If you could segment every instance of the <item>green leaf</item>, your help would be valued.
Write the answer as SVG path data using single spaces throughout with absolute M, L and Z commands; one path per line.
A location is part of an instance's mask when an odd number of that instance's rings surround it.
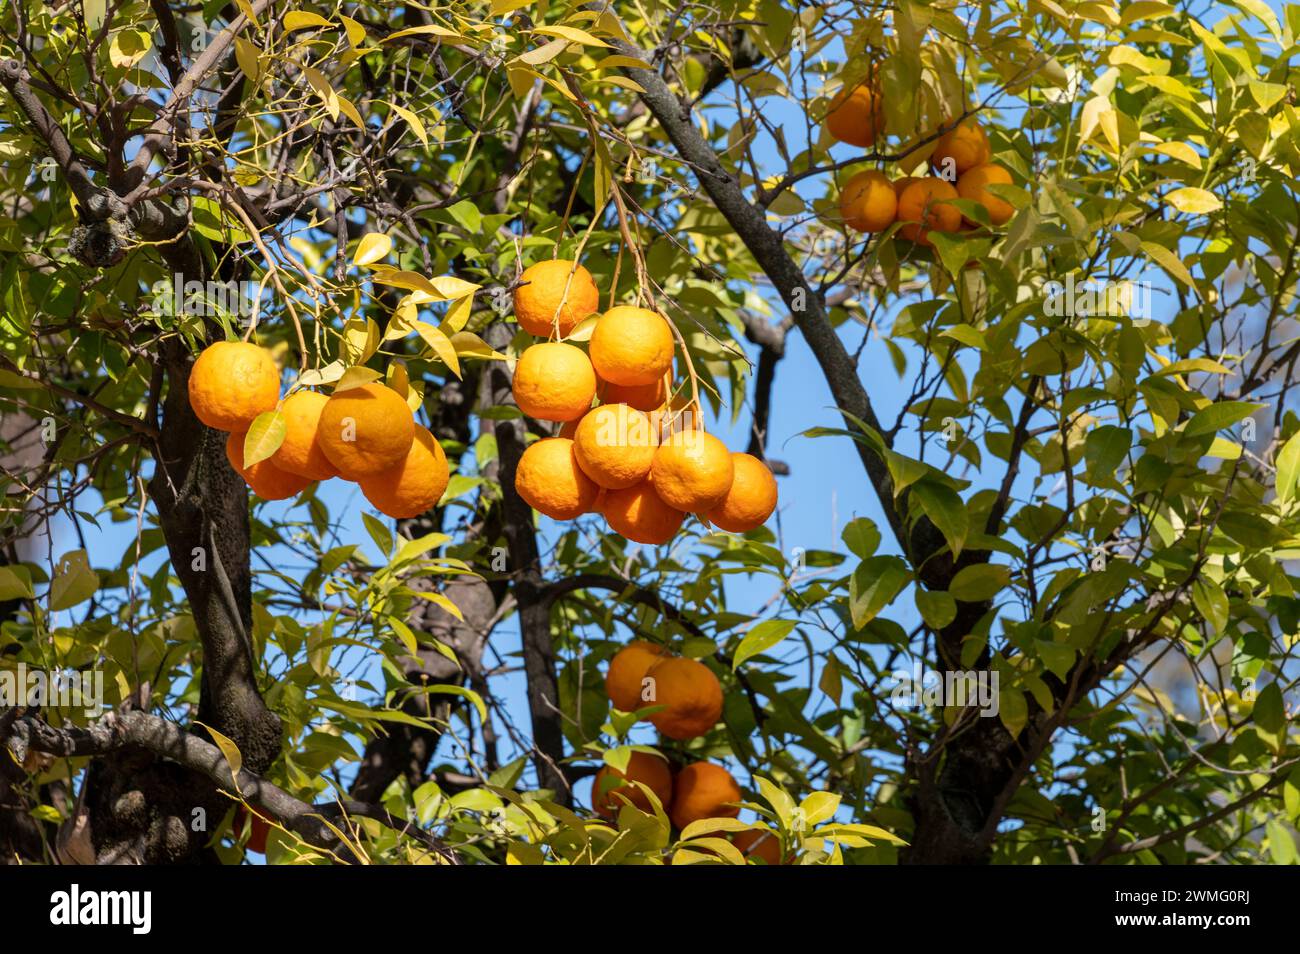
M 948 591 L 955 599 L 965 602 L 980 602 L 991 599 L 1010 582 L 1010 570 L 1006 566 L 994 564 L 980 564 L 963 568 L 953 578 Z
M 372 539 L 380 549 L 386 558 L 391 554 L 393 546 L 393 539 L 392 534 L 387 525 L 368 513 L 362 512 L 363 522 Z
M 1258 692 L 1253 708 L 1252 719 L 1259 728 L 1272 735 L 1279 733 L 1286 723 L 1286 717 L 1283 697 L 1280 689 L 1276 682 L 1271 682 Z
M 1221 199 L 1213 193 L 1203 189 L 1192 187 L 1185 187 L 1171 191 L 1164 196 L 1164 200 L 1178 212 L 1190 214 L 1206 214 L 1222 208 L 1223 204 Z
M 1192 600 L 1196 609 L 1204 619 L 1210 622 L 1215 632 L 1221 635 L 1227 624 L 1229 612 L 1229 601 L 1227 595 L 1219 584 L 1205 577 L 1198 577 L 1192 587 Z
M 829 652 L 818 683 L 818 687 L 837 707 L 840 703 L 843 685 L 842 673 L 838 659 L 833 652 Z
M 855 569 L 850 580 L 850 611 L 853 624 L 858 630 L 867 625 L 883 609 L 890 604 L 909 580 L 911 575 L 901 558 L 890 556 L 877 556 L 864 561 Z
M 31 599 L 35 596 L 30 572 L 26 567 L 19 565 L 0 566 L 0 602 L 23 598 Z
M 867 517 L 858 517 L 848 523 L 842 533 L 842 539 L 851 552 L 861 560 L 865 560 L 873 556 L 881 541 L 881 535 L 875 523 Z
M 240 244 L 251 241 L 251 237 L 244 228 L 238 216 L 226 210 L 219 201 L 205 196 L 197 196 L 191 200 L 191 215 L 195 231 L 214 242 L 221 243 Z
M 1300 430 L 1286 442 L 1275 458 L 1276 472 L 1275 485 L 1278 501 L 1283 502 L 1290 500 L 1295 494 L 1297 479 L 1300 475 Z
M 938 631 L 952 622 L 956 615 L 956 602 L 950 593 L 943 591 L 928 591 L 918 586 L 915 592 L 915 601 L 922 618 L 931 629 Z
M 1244 419 L 1266 406 L 1258 403 L 1235 401 L 1216 402 L 1197 412 L 1186 424 L 1183 431 L 1184 436 L 1198 436 L 1215 433 Z
M 969 516 L 961 497 L 951 488 L 934 479 L 923 479 L 913 485 L 912 490 L 925 513 L 945 537 L 954 558 L 959 556 L 969 531 Z
M 1089 431 L 1085 440 L 1085 456 L 1088 474 L 1094 478 L 1113 477 L 1129 451 L 1132 441 L 1132 434 L 1127 428 L 1116 426 L 1098 426 Z
M 780 643 L 796 627 L 796 620 L 765 620 L 752 627 L 742 640 L 733 657 L 733 671 L 745 661 Z
M 1014 740 L 1028 723 L 1028 708 L 1024 693 L 1018 688 L 1003 687 L 999 691 L 999 718 Z
M 99 579 L 90 566 L 87 552 L 81 548 L 64 554 L 60 559 L 49 592 L 49 609 L 53 612 L 67 609 L 89 599 L 99 589 Z

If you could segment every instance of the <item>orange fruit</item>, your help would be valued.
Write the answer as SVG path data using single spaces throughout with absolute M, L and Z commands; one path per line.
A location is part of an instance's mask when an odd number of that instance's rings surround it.
M 605 404 L 626 404 L 641 411 L 649 412 L 660 408 L 667 400 L 668 388 L 664 378 L 660 378 L 649 384 L 641 385 L 619 385 L 604 381 L 598 377 L 597 396 Z
M 674 351 L 674 338 L 670 325 L 662 315 L 646 309 L 630 306 L 616 306 L 603 314 L 597 322 L 590 341 L 591 361 L 597 374 L 606 382 L 626 386 L 650 385 L 662 378 L 671 368 Z
M 578 419 L 590 409 L 596 386 L 596 378 L 591 362 L 583 351 L 573 345 L 559 342 L 547 342 L 533 345 L 526 349 L 516 363 L 512 387 L 516 402 L 523 413 L 535 419 L 562 422 Z
M 904 189 L 913 182 L 921 181 L 921 177 L 911 176 L 904 176 L 892 181 L 892 185 L 897 199 L 900 198 Z
M 685 517 L 684 512 L 672 508 L 661 499 L 654 489 L 650 481 L 646 480 L 631 487 L 606 491 L 601 510 L 611 528 L 620 535 L 635 542 L 650 545 L 660 545 L 668 542 L 678 532 Z
M 225 449 L 227 458 L 233 468 L 245 481 L 258 497 L 270 501 L 286 499 L 297 496 L 313 482 L 309 479 L 280 469 L 268 458 L 249 467 L 243 466 L 245 432 L 231 432 L 227 438 Z
M 892 183 L 882 172 L 866 171 L 853 176 L 844 186 L 840 196 L 840 210 L 842 219 L 848 227 L 858 232 L 871 233 L 882 231 L 894 222 L 897 210 L 897 198 Z
M 900 231 L 904 237 L 921 244 L 930 244 L 927 235 L 929 231 L 954 232 L 960 228 L 962 220 L 960 212 L 945 201 L 959 197 L 955 187 L 941 178 L 925 177 L 909 184 L 904 188 L 898 202 L 898 221 L 908 223 Z
M 713 728 L 721 716 L 723 705 L 723 692 L 718 679 L 708 667 L 692 658 L 668 656 L 657 661 L 648 669 L 645 678 L 651 680 L 644 695 L 652 696 L 643 706 L 658 705 L 664 707 L 649 716 L 649 721 L 664 735 L 677 740 L 687 740 L 703 735 Z
M 322 409 L 317 428 L 317 440 L 328 459 L 344 479 L 355 481 L 383 472 L 404 461 L 414 439 L 415 423 L 408 403 L 393 390 L 380 383 L 373 383 L 334 392 Z
M 280 469 L 314 480 L 324 480 L 337 476 L 338 471 L 325 454 L 317 437 L 320 418 L 328 399 L 325 395 L 310 391 L 297 391 L 287 397 L 281 404 L 280 413 L 285 425 L 285 438 L 270 459 Z
M 731 454 L 720 440 L 703 431 L 687 430 L 672 434 L 657 448 L 651 470 L 651 480 L 658 495 L 671 507 L 686 512 L 707 512 L 720 504 L 727 495 L 733 482 L 734 466 Z
M 760 859 L 768 865 L 774 866 L 782 864 L 780 837 L 773 832 L 757 829 L 735 832 L 731 840 L 738 850 L 748 859 Z
M 624 797 L 639 809 L 648 813 L 653 811 L 650 800 L 642 789 L 627 782 L 640 782 L 649 787 L 666 810 L 672 800 L 673 782 L 670 766 L 665 758 L 640 751 L 633 751 L 625 771 L 620 771 L 609 765 L 603 766 L 595 775 L 592 788 L 592 804 L 596 812 L 603 817 L 613 819 L 624 804 Z
M 940 137 L 930 158 L 933 168 L 947 179 L 952 173 L 952 181 L 971 168 L 988 162 L 991 155 L 991 150 L 986 134 L 976 120 L 968 118 Z
M 643 681 L 649 668 L 662 657 L 667 655 L 667 651 L 662 647 L 650 642 L 638 640 L 630 643 L 615 654 L 610 661 L 605 678 L 606 693 L 613 704 L 622 711 L 633 712 L 652 704 L 642 699 Z
M 762 525 L 774 511 L 778 498 L 777 485 L 771 470 L 764 462 L 749 454 L 736 452 L 732 454 L 734 474 L 731 486 L 722 501 L 707 514 L 709 521 L 720 528 L 732 532 L 743 533 Z
M 879 133 L 884 129 L 883 102 L 877 90 L 866 83 L 841 91 L 832 102 L 826 120 L 827 129 L 836 140 L 859 147 L 868 147 L 873 145 Z
M 428 429 L 416 423 L 414 438 L 406 457 L 397 464 L 384 471 L 361 479 L 358 483 L 366 499 L 377 509 L 388 516 L 400 519 L 414 517 L 426 512 L 439 501 L 449 482 L 449 465 L 443 449 Z
M 652 430 L 657 443 L 662 443 L 677 432 L 702 430 L 703 422 L 702 417 L 692 405 L 689 395 L 679 394 L 674 396 L 670 403 L 649 413 Z
M 556 520 L 568 520 L 590 511 L 596 499 L 599 488 L 579 467 L 574 451 L 574 441 L 557 437 L 538 440 L 529 446 L 520 457 L 515 476 L 515 487 L 521 498 L 536 510 Z
M 247 342 L 217 342 L 204 349 L 191 368 L 188 384 L 189 402 L 196 416 L 207 426 L 224 431 L 245 431 L 259 414 L 274 410 L 279 398 L 280 374 L 268 350 Z
M 739 803 L 744 797 L 737 783 L 727 770 L 720 766 L 706 762 L 695 762 L 682 769 L 674 780 L 672 805 L 670 816 L 677 829 L 684 829 L 694 821 L 711 818 L 733 818 L 739 815 Z
M 547 260 L 533 264 L 522 273 L 519 286 L 514 293 L 514 311 L 518 324 L 532 335 L 551 336 L 558 320 L 558 336 L 566 336 L 580 322 L 598 311 L 599 293 L 591 275 L 585 267 L 570 260 Z
M 623 404 L 606 404 L 597 407 L 585 415 L 578 424 L 574 439 L 577 461 L 585 473 L 600 486 L 608 490 L 629 487 L 643 480 L 649 471 L 656 454 L 650 419 L 640 411 Z
M 1000 226 L 1011 218 L 1015 210 L 1011 204 L 987 191 L 986 185 L 1012 185 L 1011 174 L 1001 165 L 986 163 L 971 168 L 961 175 L 956 184 L 956 188 L 960 197 L 974 201 L 983 206 L 988 214 L 990 222 L 995 226 Z

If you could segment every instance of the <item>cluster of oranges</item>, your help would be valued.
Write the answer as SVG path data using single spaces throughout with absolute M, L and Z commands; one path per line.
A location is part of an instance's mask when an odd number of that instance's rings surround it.
M 330 396 L 307 390 L 297 390 L 280 400 L 280 371 L 268 350 L 247 342 L 218 342 L 206 348 L 195 361 L 188 383 L 190 405 L 200 422 L 227 433 L 226 453 L 231 465 L 258 496 L 271 501 L 296 496 L 315 482 L 337 477 L 357 483 L 368 501 L 379 511 L 396 518 L 416 517 L 438 502 L 449 483 L 449 466 L 443 450 L 428 429 L 416 423 L 408 403 L 392 388 L 373 382 L 337 390 Z M 276 411 L 284 425 L 283 438 L 270 456 L 247 463 L 245 448 L 248 429 L 259 416 Z
M 731 453 L 719 439 L 705 432 L 696 406 L 681 407 L 672 397 L 671 381 L 675 347 L 673 328 L 661 314 L 638 306 L 613 306 L 595 321 L 586 352 L 571 341 L 553 340 L 531 345 L 520 355 L 514 371 L 513 394 L 521 411 L 532 418 L 562 424 L 557 436 L 541 439 L 527 447 L 517 467 L 515 490 L 534 509 L 556 520 L 569 520 L 593 511 L 604 516 L 611 529 L 633 542 L 656 545 L 670 541 L 690 512 L 730 532 L 745 532 L 764 524 L 777 505 L 777 486 L 768 466 L 749 454 Z M 588 270 L 571 260 L 547 260 L 526 269 L 513 299 L 517 321 L 529 333 L 563 338 L 598 309 L 598 291 Z
M 966 119 L 938 138 L 929 162 L 938 175 L 918 177 L 908 176 L 893 180 L 880 171 L 860 172 L 849 179 L 840 193 L 840 213 L 848 228 L 865 233 L 883 232 L 896 222 L 902 223 L 899 233 L 917 244 L 930 245 L 929 231 L 952 233 L 979 226 L 949 203 L 955 199 L 968 199 L 983 207 L 992 226 L 1004 225 L 1015 212 L 1011 204 L 988 190 L 989 185 L 1012 185 L 1012 177 L 1005 167 L 990 162 L 991 149 L 985 132 L 974 119 Z M 865 83 L 841 93 L 832 103 L 825 124 L 835 140 L 867 148 L 874 144 L 883 126 L 881 95 L 873 85 Z
M 693 659 L 671 655 L 660 645 L 636 640 L 619 651 L 611 660 L 605 676 L 606 693 L 616 708 L 629 713 L 656 707 L 646 718 L 665 736 L 680 742 L 702 736 L 715 726 L 722 714 L 724 692 L 717 678 L 707 666 Z M 690 763 L 674 774 L 667 760 L 659 755 L 634 750 L 624 771 L 605 765 L 594 777 L 592 796 L 593 807 L 600 816 L 613 819 L 624 799 L 644 811 L 651 812 L 651 804 L 644 791 L 631 782 L 640 782 L 655 794 L 678 830 L 703 819 L 737 817 L 742 796 L 738 784 L 725 768 L 705 761 Z M 770 864 L 779 864 L 779 841 L 762 830 L 738 832 L 732 840 L 743 854 L 761 857 Z

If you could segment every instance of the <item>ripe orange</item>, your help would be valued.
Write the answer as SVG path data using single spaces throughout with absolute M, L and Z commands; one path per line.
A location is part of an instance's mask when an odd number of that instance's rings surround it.
M 355 481 L 380 473 L 404 461 L 413 441 L 415 424 L 409 405 L 396 392 L 382 384 L 374 382 L 334 393 L 327 401 L 321 412 L 317 429 L 317 439 L 326 456 L 344 479 Z
M 904 176 L 893 181 L 892 184 L 896 197 L 901 199 L 902 191 L 909 185 L 914 182 L 922 181 L 921 177 L 911 176 Z
M 664 378 L 660 378 L 649 384 L 632 386 L 612 384 L 603 380 L 598 377 L 597 395 L 603 404 L 626 404 L 641 411 L 649 412 L 660 408 L 667 400 L 668 388 Z
M 559 342 L 547 342 L 533 345 L 525 350 L 516 363 L 512 387 L 516 402 L 523 413 L 536 419 L 562 422 L 578 419 L 590 409 L 596 386 L 596 378 L 591 362 L 583 351 L 573 345 Z
M 664 707 L 649 716 L 650 722 L 664 735 L 677 740 L 687 740 L 703 735 L 713 728 L 721 716 L 723 705 L 723 691 L 717 678 L 707 666 L 695 660 L 684 657 L 666 657 L 656 662 L 647 670 L 646 677 L 650 682 L 644 695 L 653 696 L 644 705 L 659 705 Z
M 449 467 L 445 453 L 438 442 L 427 428 L 417 423 L 413 441 L 405 459 L 387 470 L 361 479 L 358 483 L 366 499 L 377 509 L 388 516 L 400 519 L 414 517 L 427 511 L 439 501 L 449 482 Z
M 274 410 L 278 401 L 280 374 L 268 350 L 247 342 L 217 342 L 204 349 L 191 368 L 188 384 L 189 402 L 196 416 L 207 426 L 224 431 L 245 431 L 259 414 Z
M 668 404 L 649 412 L 651 427 L 657 443 L 663 443 L 673 434 L 679 432 L 703 430 L 703 419 L 691 402 L 690 396 L 686 394 L 676 394 Z
M 942 179 L 934 177 L 925 177 L 909 184 L 904 188 L 898 202 L 898 221 L 908 223 L 899 230 L 903 236 L 917 243 L 929 245 L 928 231 L 953 232 L 960 228 L 962 220 L 960 212 L 945 201 L 959 197 L 955 187 Z
M 933 168 L 947 179 L 949 172 L 954 173 L 953 180 L 975 166 L 987 163 L 991 155 L 991 149 L 985 132 L 975 119 L 968 118 L 940 137 L 930 158 Z
M 827 129 L 836 140 L 855 146 L 866 147 L 873 145 L 884 124 L 882 99 L 877 90 L 865 83 L 853 88 L 841 91 L 832 102 L 826 120 Z
M 1000 226 L 1011 218 L 1015 210 L 1013 206 L 1005 200 L 994 195 L 985 188 L 989 185 L 1012 185 L 1011 174 L 1001 165 L 986 163 L 971 168 L 961 175 L 956 184 L 956 188 L 960 197 L 977 202 L 985 208 L 991 223 L 995 226 Z
M 674 509 L 664 502 L 656 492 L 648 479 L 631 487 L 607 491 L 600 511 L 605 517 L 611 529 L 629 540 L 648 545 L 660 545 L 668 542 L 678 532 L 685 517 L 684 512 Z
M 592 788 L 592 803 L 596 812 L 606 818 L 614 818 L 624 804 L 623 797 L 645 812 L 652 812 L 650 800 L 642 790 L 629 782 L 640 782 L 649 787 L 666 811 L 672 800 L 673 781 L 669 763 L 662 757 L 639 751 L 633 751 L 624 773 L 608 765 L 603 766 L 595 775 Z
M 677 829 L 684 829 L 694 821 L 711 818 L 733 818 L 739 815 L 739 803 L 744 797 L 735 780 L 725 768 L 708 762 L 695 762 L 682 769 L 675 778 L 672 805 L 670 816 Z
M 268 458 L 249 467 L 243 467 L 245 432 L 231 432 L 227 437 L 225 449 L 227 458 L 233 468 L 245 481 L 258 497 L 270 501 L 286 499 L 297 496 L 313 482 L 309 479 L 280 469 Z
M 606 693 L 613 704 L 622 711 L 633 712 L 652 704 L 642 699 L 645 678 L 648 669 L 662 657 L 667 655 L 667 651 L 659 645 L 645 641 L 638 640 L 630 643 L 613 656 L 609 664 L 605 678 Z
M 624 404 L 606 404 L 595 408 L 584 416 L 579 423 L 574 436 L 576 457 L 584 472 L 602 488 L 617 489 L 629 487 L 643 480 L 650 469 L 656 453 L 650 419 L 643 413 Z
M 518 463 L 515 478 L 515 487 L 521 498 L 536 510 L 556 520 L 568 520 L 590 511 L 596 499 L 599 488 L 579 467 L 573 448 L 574 441 L 557 437 L 538 440 L 525 450 Z
M 779 837 L 773 832 L 755 829 L 736 832 L 732 837 L 732 842 L 746 859 L 759 859 L 768 865 L 782 865 L 781 846 Z
M 651 470 L 651 479 L 658 494 L 670 507 L 687 512 L 707 512 L 720 504 L 727 495 L 733 482 L 734 468 L 731 454 L 720 440 L 702 431 L 687 430 L 674 433 L 662 443 L 656 452 Z
M 732 454 L 734 473 L 732 484 L 726 496 L 708 515 L 710 522 L 723 529 L 732 532 L 743 533 L 762 525 L 774 511 L 779 497 L 776 482 L 769 467 L 759 459 L 749 454 L 736 452 Z
M 662 378 L 671 368 L 674 350 L 674 337 L 667 320 L 656 312 L 632 306 L 616 306 L 603 314 L 597 322 L 590 341 L 591 360 L 596 372 L 603 380 L 618 385 L 630 386 L 649 385 Z
M 297 391 L 287 397 L 281 404 L 280 413 L 286 428 L 283 442 L 270 459 L 280 469 L 314 480 L 324 480 L 337 476 L 338 471 L 326 456 L 317 436 L 320 418 L 328 399 L 325 395 L 310 391 Z
M 840 197 L 840 207 L 841 217 L 848 227 L 858 232 L 871 233 L 882 231 L 894 222 L 897 210 L 897 198 L 892 183 L 884 174 L 874 171 L 865 171 L 854 176 L 845 184 Z
M 517 323 L 532 335 L 550 336 L 555 329 L 558 311 L 558 332 L 560 337 L 566 336 L 580 322 L 598 311 L 599 293 L 591 275 L 585 267 L 570 260 L 546 260 L 534 264 L 521 273 L 521 285 L 514 291 L 514 309 Z

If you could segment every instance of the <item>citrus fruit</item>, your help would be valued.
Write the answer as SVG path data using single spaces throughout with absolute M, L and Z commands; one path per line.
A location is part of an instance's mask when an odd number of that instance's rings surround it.
M 720 504 L 727 494 L 733 481 L 734 467 L 731 454 L 719 439 L 703 431 L 687 430 L 672 434 L 657 448 L 651 470 L 651 480 L 657 493 L 670 507 L 687 512 L 707 512 Z
M 900 198 L 904 189 L 913 182 L 921 181 L 921 177 L 911 176 L 904 176 L 892 181 L 892 185 L 897 199 Z
M 297 391 L 287 397 L 281 404 L 280 413 L 285 425 L 285 435 L 282 443 L 270 459 L 280 469 L 314 480 L 325 480 L 335 476 L 339 473 L 325 454 L 317 436 L 320 418 L 328 399 L 325 395 L 310 391 Z
M 883 103 L 879 93 L 866 83 L 840 92 L 832 102 L 826 120 L 827 129 L 836 140 L 859 147 L 870 147 L 883 127 Z
M 736 848 L 748 859 L 759 859 L 768 865 L 778 865 L 782 863 L 780 838 L 774 832 L 757 829 L 736 832 L 731 839 Z
M 595 393 L 596 379 L 591 362 L 582 350 L 570 344 L 555 342 L 534 344 L 525 350 L 516 364 L 512 386 L 516 402 L 523 413 L 536 419 L 563 422 L 577 419 L 588 411 Z
M 568 520 L 590 511 L 596 499 L 599 488 L 579 467 L 574 451 L 574 441 L 557 437 L 541 439 L 530 445 L 521 456 L 515 473 L 515 488 L 521 498 L 536 510 L 556 520 Z
M 968 170 L 989 160 L 992 151 L 985 133 L 974 118 L 968 118 L 940 137 L 930 158 L 931 165 L 947 179 L 951 172 L 953 180 Z
M 649 716 L 649 721 L 664 735 L 677 740 L 686 740 L 704 735 L 719 721 L 723 706 L 723 692 L 718 679 L 708 667 L 692 658 L 670 656 L 657 661 L 647 671 L 645 678 L 651 680 L 644 695 L 652 696 L 643 706 L 657 705 L 663 707 Z
M 668 542 L 678 531 L 685 517 L 685 513 L 671 507 L 660 498 L 648 479 L 631 487 L 607 491 L 600 511 L 614 531 L 629 540 L 648 545 L 660 545 Z
M 558 336 L 566 336 L 580 322 L 598 311 L 599 294 L 591 275 L 585 267 L 570 260 L 557 260 L 536 262 L 522 273 L 519 286 L 514 293 L 514 311 L 518 324 L 531 334 L 539 336 L 550 336 L 555 329 L 558 314 Z
M 449 482 L 449 467 L 445 453 L 438 442 L 427 428 L 416 424 L 414 437 L 405 459 L 388 469 L 361 479 L 358 483 L 366 499 L 377 509 L 388 516 L 400 519 L 414 517 L 427 511 L 439 501 Z
M 1014 207 L 1005 200 L 994 195 L 985 188 L 989 185 L 1012 185 L 1011 174 L 1001 165 L 986 163 L 971 168 L 961 175 L 955 186 L 960 197 L 977 202 L 985 208 L 992 225 L 999 226 L 1008 221 L 1014 213 Z
M 231 432 L 227 438 L 225 448 L 227 458 L 233 468 L 245 481 L 258 497 L 270 501 L 287 499 L 298 495 L 313 482 L 309 479 L 280 469 L 269 459 L 263 460 L 248 467 L 243 466 L 245 432 Z
M 668 653 L 662 646 L 645 641 L 638 640 L 630 643 L 615 654 L 610 661 L 605 678 L 606 693 L 615 707 L 626 712 L 633 712 L 652 704 L 642 699 L 643 681 L 650 666 Z
M 858 232 L 871 233 L 882 231 L 894 222 L 897 209 L 897 198 L 892 183 L 884 174 L 874 171 L 865 171 L 854 176 L 844 185 L 840 198 L 840 210 L 842 219 L 848 227 Z
M 672 801 L 673 781 L 669 763 L 662 757 L 640 751 L 632 751 L 625 771 L 620 771 L 609 765 L 602 766 L 593 779 L 592 796 L 593 809 L 604 818 L 614 818 L 623 806 L 625 798 L 638 808 L 648 813 L 653 811 L 650 800 L 642 789 L 628 782 L 640 782 L 649 787 L 665 810 Z
M 634 306 L 617 306 L 605 312 L 597 322 L 590 341 L 591 361 L 597 374 L 606 382 L 626 386 L 649 385 L 662 378 L 671 368 L 674 350 L 673 333 L 666 319 L 656 312 Z
M 650 384 L 629 386 L 614 384 L 603 380 L 598 377 L 597 396 L 604 404 L 626 404 L 641 411 L 649 412 L 659 408 L 667 401 L 668 389 L 665 378 L 659 378 Z
M 684 829 L 693 822 L 710 818 L 733 818 L 739 815 L 739 802 L 744 798 L 740 788 L 728 771 L 720 766 L 707 762 L 695 762 L 682 769 L 674 779 L 672 804 L 670 816 L 677 829 Z
M 579 421 L 574 438 L 576 457 L 584 472 L 602 488 L 617 489 L 629 487 L 643 480 L 649 471 L 656 454 L 650 419 L 642 412 L 623 404 L 604 404 L 590 411 Z
M 387 470 L 405 459 L 414 437 L 415 423 L 408 403 L 393 390 L 382 384 L 372 383 L 335 392 L 327 401 L 321 412 L 317 429 L 317 439 L 326 456 L 344 479 L 355 481 Z
M 921 244 L 930 244 L 927 235 L 929 231 L 954 232 L 960 228 L 962 220 L 960 213 L 954 206 L 947 204 L 947 200 L 959 198 L 954 186 L 942 179 L 934 177 L 926 177 L 908 184 L 903 190 L 898 202 L 898 221 L 907 223 L 899 230 L 904 237 Z
M 740 533 L 746 532 L 762 525 L 775 509 L 778 498 L 777 485 L 770 469 L 764 462 L 749 454 L 736 452 L 732 454 L 734 476 L 726 497 L 706 515 L 710 522 L 724 530 Z
M 259 414 L 274 410 L 279 398 L 279 372 L 268 350 L 247 342 L 217 342 L 204 349 L 191 368 L 188 384 L 189 402 L 196 416 L 207 426 L 224 431 L 246 431 L 251 423 Z

